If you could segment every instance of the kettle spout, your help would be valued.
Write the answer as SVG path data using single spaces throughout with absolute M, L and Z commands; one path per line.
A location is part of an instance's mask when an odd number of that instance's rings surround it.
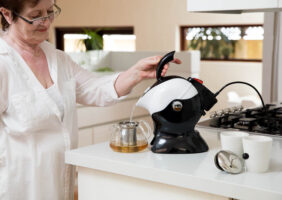
M 149 111 L 151 115 L 150 108 L 150 102 L 151 102 L 147 95 L 145 94 L 152 88 L 148 87 L 144 92 L 143 94 L 138 100 L 136 104 L 136 106 L 142 107 Z
M 153 95 L 146 93 L 144 95 L 140 97 L 136 104 L 136 106 L 142 107 L 148 111 L 151 115 L 157 111 L 153 108 L 157 107 L 155 106 L 156 102 L 154 100 Z
M 145 100 L 144 96 L 143 96 L 139 98 L 136 104 L 136 106 L 142 107 L 146 109 L 147 111 L 148 109 L 147 105 L 148 107 L 148 102 L 146 102 L 146 98 Z

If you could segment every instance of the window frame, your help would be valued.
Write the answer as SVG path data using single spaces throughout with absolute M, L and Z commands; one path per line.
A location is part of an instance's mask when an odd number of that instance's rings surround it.
M 99 30 L 99 34 L 101 34 L 101 36 L 105 34 L 134 34 L 134 27 L 129 27 L 130 26 L 126 27 L 55 27 L 56 44 L 56 48 L 64 51 L 64 34 L 84 34 L 84 30 L 86 29 L 94 31 Z
M 185 43 L 186 39 L 185 30 L 188 28 L 200 28 L 205 27 L 203 28 L 212 27 L 216 28 L 219 27 L 236 27 L 234 26 L 241 27 L 258 26 L 262 26 L 263 28 L 263 24 L 232 24 L 224 25 L 218 24 L 220 25 L 190 25 L 180 26 L 180 49 L 181 51 L 185 51 L 188 49 L 185 49 Z M 228 61 L 237 62 L 262 62 L 262 59 L 215 59 L 209 58 L 207 59 L 201 59 L 201 61 L 214 61 L 219 62 L 217 61 L 226 62 L 230 62 Z

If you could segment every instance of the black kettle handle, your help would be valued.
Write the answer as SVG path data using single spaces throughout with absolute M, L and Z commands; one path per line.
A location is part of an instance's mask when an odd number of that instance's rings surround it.
M 159 61 L 156 71 L 156 77 L 159 82 L 160 80 L 161 82 L 162 78 L 161 74 L 163 69 L 165 65 L 174 59 L 174 57 L 175 51 L 171 51 L 173 52 L 170 52 L 163 56 L 163 58 Z

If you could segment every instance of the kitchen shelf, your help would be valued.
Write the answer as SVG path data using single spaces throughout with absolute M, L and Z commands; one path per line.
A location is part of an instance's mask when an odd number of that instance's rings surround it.
M 190 12 L 203 12 L 224 13 L 228 13 L 233 14 L 231 13 L 253 12 L 258 12 L 277 11 L 282 10 L 282 0 L 238 0 L 234 1 L 226 0 L 187 0 L 187 10 Z

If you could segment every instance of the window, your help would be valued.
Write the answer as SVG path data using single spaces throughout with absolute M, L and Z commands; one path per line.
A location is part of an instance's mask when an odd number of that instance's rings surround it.
M 97 33 L 103 42 L 103 50 L 110 51 L 135 51 L 135 42 L 136 38 L 133 32 L 133 27 L 107 27 L 103 28 L 99 27 L 100 28 L 56 28 L 56 44 L 57 48 L 63 50 L 67 52 L 77 52 L 86 51 L 87 48 L 85 43 L 83 41 L 90 37 L 85 32 L 85 30 L 90 31 Z
M 87 35 L 83 34 L 69 33 L 65 34 L 64 34 L 63 38 L 64 42 L 63 50 L 67 52 L 75 52 L 86 51 L 85 45 L 84 45 L 82 41 L 85 39 L 87 39 Z
M 132 34 L 131 35 L 127 34 L 123 35 L 119 34 L 104 34 L 103 37 L 104 44 L 104 48 L 103 49 L 107 51 L 135 51 L 135 46 L 136 36 Z
M 181 27 L 181 50 L 200 50 L 201 54 L 201 60 L 225 60 L 232 61 L 253 61 L 262 62 L 262 50 L 264 30 L 262 25 L 224 25 L 222 26 L 189 26 Z

